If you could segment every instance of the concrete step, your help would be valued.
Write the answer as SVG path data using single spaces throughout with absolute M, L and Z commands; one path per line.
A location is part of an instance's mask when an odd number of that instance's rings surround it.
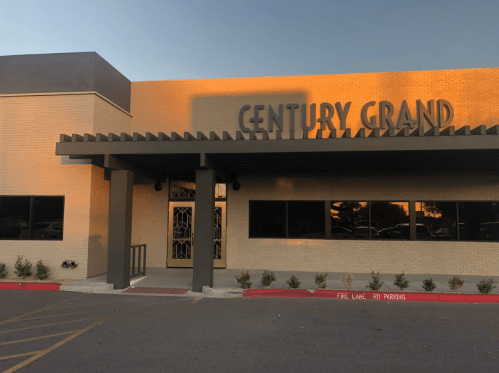
M 60 291 L 64 291 L 81 292 L 90 293 L 105 292 L 113 290 L 114 285 L 112 284 L 87 284 L 85 285 L 62 285 L 59 289 Z

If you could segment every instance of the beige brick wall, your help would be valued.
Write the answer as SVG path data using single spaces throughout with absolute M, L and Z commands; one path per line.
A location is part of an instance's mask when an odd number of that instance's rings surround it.
M 159 192 L 155 190 L 152 184 L 148 185 L 134 185 L 133 197 L 132 238 L 132 244 L 147 244 L 147 267 L 166 267 L 168 228 L 168 182 L 163 184 L 163 189 Z
M 90 277 L 107 272 L 108 254 L 108 232 L 109 202 L 110 182 L 104 179 L 104 170 L 92 165 L 91 182 L 90 215 L 88 254 L 87 277 Z M 94 134 L 99 133 L 107 134 L 111 132 L 118 134 L 122 132 L 130 133 L 131 129 L 131 116 L 100 96 L 94 94 L 93 130 L 90 132 Z
M 269 268 L 277 270 L 346 271 L 369 272 L 373 269 L 386 272 L 429 273 L 499 275 L 498 258 L 499 244 L 470 242 L 420 242 L 360 241 L 248 239 L 248 203 L 249 199 L 318 200 L 334 199 L 357 200 L 407 200 L 411 199 L 444 200 L 499 200 L 499 177 L 493 174 L 439 175 L 411 174 L 413 175 L 365 175 L 281 177 L 263 176 L 239 176 L 242 187 L 237 193 L 228 187 L 227 240 L 227 268 Z M 499 123 L 499 92 L 496 88 L 499 83 L 499 68 L 478 69 L 305 76 L 172 81 L 132 82 L 131 98 L 132 132 L 192 132 L 227 131 L 234 136 L 239 127 L 238 122 L 239 111 L 243 105 L 266 105 L 259 115 L 265 119 L 261 127 L 268 127 L 268 105 L 291 104 L 317 104 L 317 118 L 320 103 L 352 102 L 346 124 L 353 134 L 361 127 L 360 110 L 366 102 L 386 100 L 394 104 L 396 120 L 402 101 L 406 100 L 413 118 L 417 117 L 416 100 L 446 99 L 454 106 L 454 127 L 485 125 L 489 127 Z M 297 110 L 295 118 L 296 138 L 301 138 L 301 110 Z M 289 111 L 284 109 L 284 139 L 289 137 Z M 244 122 L 247 127 L 253 126 L 249 120 L 253 114 L 253 110 L 246 112 Z M 332 122 L 339 130 L 339 121 L 336 113 Z M 377 115 L 377 109 L 371 108 L 368 115 Z M 147 241 L 155 238 L 150 234 L 142 238 Z
M 238 192 L 228 188 L 227 219 L 227 269 L 260 269 L 341 272 L 346 271 L 368 273 L 372 270 L 388 273 L 403 272 L 410 274 L 426 274 L 499 275 L 499 243 L 483 242 L 453 242 L 361 240 L 249 239 L 249 200 L 345 200 L 368 201 L 380 200 L 401 202 L 410 200 L 427 201 L 466 200 L 499 200 L 499 175 L 490 173 L 472 173 L 465 175 L 445 173 L 439 175 L 405 174 L 397 175 L 378 175 L 374 177 L 364 174 L 319 176 L 307 175 L 296 177 L 261 175 L 239 177 L 241 188 Z
M 95 237 L 107 232 L 107 211 L 100 206 L 108 195 L 108 188 L 102 178 L 102 172 L 87 164 L 73 164 L 67 159 L 55 155 L 55 145 L 61 133 L 91 133 L 110 129 L 119 132 L 121 128 L 130 129 L 131 119 L 125 114 L 93 93 L 87 94 L 49 94 L 0 96 L 0 196 L 65 196 L 64 223 L 64 239 L 60 241 L 0 240 L 0 260 L 7 264 L 9 276 L 15 276 L 13 265 L 18 255 L 22 255 L 34 264 L 41 258 L 51 269 L 51 277 L 56 279 L 67 278 L 83 278 L 102 271 L 103 263 L 107 256 Z M 79 266 L 73 270 L 61 268 L 60 264 L 65 258 L 79 261 Z
M 90 214 L 88 246 L 87 273 L 87 277 L 91 277 L 97 275 L 107 272 L 108 250 L 108 230 L 109 194 L 110 182 L 104 179 L 104 170 L 96 166 L 92 166 L 91 179 Z
M 243 105 L 252 105 L 252 110 L 245 112 L 244 122 L 247 127 L 253 126 L 249 119 L 253 115 L 253 106 L 259 104 L 266 106 L 260 113 L 264 120 L 262 127 L 268 127 L 268 107 L 270 103 L 276 111 L 279 104 L 284 104 L 284 139 L 289 137 L 289 110 L 285 109 L 285 104 L 317 104 L 317 118 L 319 118 L 319 106 L 321 102 L 337 103 L 352 102 L 347 119 L 347 126 L 354 134 L 362 126 L 360 116 L 362 106 L 368 102 L 386 100 L 394 104 L 396 122 L 402 100 L 406 100 L 412 115 L 416 119 L 416 99 L 423 101 L 445 99 L 453 105 L 455 114 L 452 124 L 457 128 L 467 125 L 475 126 L 484 124 L 488 127 L 499 123 L 499 92 L 496 88 L 499 83 L 499 68 L 476 69 L 350 74 L 303 76 L 243 78 L 199 80 L 131 82 L 131 112 L 133 116 L 133 132 L 167 132 L 176 131 L 181 134 L 185 131 L 223 132 L 228 131 L 234 136 L 238 128 L 239 111 Z M 300 108 L 295 114 L 296 138 L 302 135 Z M 339 120 L 336 113 L 333 118 L 333 124 L 339 130 Z M 369 115 L 377 115 L 377 107 L 369 109 Z M 271 139 L 276 135 L 270 134 Z

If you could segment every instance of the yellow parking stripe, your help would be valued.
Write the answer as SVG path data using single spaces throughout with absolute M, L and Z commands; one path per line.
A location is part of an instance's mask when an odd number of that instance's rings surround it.
M 64 300 L 64 301 L 56 303 L 52 305 L 33 311 L 20 315 L 17 316 L 10 319 L 6 320 L 0 322 L 0 325 L 11 322 L 16 321 L 19 319 L 25 318 L 25 317 L 36 313 L 39 312 L 51 309 L 55 307 L 64 303 L 68 302 L 68 300 Z M 77 300 L 89 294 L 85 294 L 80 296 L 76 299 Z
M 93 303 L 85 303 L 85 307 L 98 307 L 116 303 L 118 303 L 122 302 L 122 299 L 119 299 L 115 300 L 111 300 L 106 302 L 100 301 Z M 80 307 L 83 305 L 79 304 L 70 304 L 66 305 L 60 306 L 53 308 L 58 310 L 75 307 Z
M 11 321 L 11 322 L 24 321 L 35 321 L 39 319 L 45 318 L 56 317 L 71 315 L 79 314 L 83 313 L 87 313 L 96 312 L 94 311 L 77 311 L 79 312 L 75 312 L 62 314 L 53 315 L 37 316 L 33 318 L 24 318 Z
M 0 361 L 6 360 L 14 358 L 16 358 L 20 357 L 33 355 L 45 351 L 43 350 L 37 350 L 39 351 L 34 351 L 25 353 L 15 354 L 17 355 L 4 356 L 0 356 Z
M 91 318 L 86 318 L 68 321 L 64 321 L 56 323 L 47 324 L 39 325 L 28 327 L 23 328 L 0 331 L 0 334 L 12 332 L 14 332 L 26 330 L 38 328 L 53 326 L 63 324 L 77 322 L 95 319 L 98 317 L 95 317 Z
M 184 312 L 190 307 L 196 303 L 203 298 L 195 298 L 192 302 L 182 307 L 182 308 L 179 312 L 175 313 L 172 314 L 174 315 L 180 315 Z
M 49 353 L 79 336 L 88 331 L 94 327 L 104 322 L 117 315 L 119 312 L 109 315 L 97 321 L 85 328 L 78 331 L 72 335 L 57 343 L 45 350 L 40 351 L 40 352 L 24 361 L 0 373 L 12 373 L 24 367 L 32 362 Z
M 12 341 L 0 343 L 0 346 L 5 345 L 19 343 L 31 341 L 36 340 L 49 338 L 58 336 L 65 335 L 77 332 L 80 330 L 74 330 L 72 331 L 71 331 L 42 336 L 30 338 L 19 340 Z

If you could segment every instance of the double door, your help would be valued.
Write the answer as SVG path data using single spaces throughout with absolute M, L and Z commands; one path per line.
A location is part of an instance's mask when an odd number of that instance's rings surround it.
M 194 246 L 194 240 L 195 228 L 194 224 L 195 216 L 195 202 L 170 202 L 169 207 L 168 256 L 167 267 L 193 267 L 193 257 L 195 253 Z M 214 268 L 226 268 L 226 246 L 225 242 L 226 230 L 226 202 L 215 202 L 214 237 L 213 249 L 214 261 Z

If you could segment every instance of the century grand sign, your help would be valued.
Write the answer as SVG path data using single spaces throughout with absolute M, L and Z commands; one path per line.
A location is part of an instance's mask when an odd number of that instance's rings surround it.
M 283 132 L 287 123 L 289 129 L 290 138 L 294 138 L 295 128 L 295 115 L 298 110 L 301 115 L 301 127 L 305 133 L 314 130 L 318 122 L 321 130 L 334 129 L 346 130 L 347 126 L 347 118 L 350 112 L 351 102 L 344 103 L 338 102 L 333 105 L 327 102 L 323 102 L 319 105 L 312 103 L 308 109 L 306 104 L 288 103 L 285 107 L 288 112 L 288 121 L 284 122 L 284 105 L 280 104 L 275 108 L 270 105 L 244 105 L 239 111 L 239 127 L 242 132 L 261 132 L 265 131 L 272 132 L 276 129 Z M 362 125 L 369 129 L 379 128 L 383 129 L 390 128 L 400 129 L 405 126 L 412 128 L 423 127 L 426 123 L 432 127 L 446 127 L 452 122 L 454 115 L 454 109 L 448 101 L 440 99 L 427 101 L 426 105 L 420 100 L 416 100 L 416 116 L 412 114 L 405 99 L 396 114 L 393 104 L 388 101 L 371 101 L 363 105 L 360 111 L 360 117 Z M 246 123 L 245 113 L 254 115 L 248 119 L 252 124 Z M 263 118 L 261 111 L 267 109 L 267 118 Z M 319 118 L 317 118 L 317 106 L 319 106 Z M 337 118 L 333 121 L 335 114 Z M 340 128 L 335 127 L 335 123 Z

